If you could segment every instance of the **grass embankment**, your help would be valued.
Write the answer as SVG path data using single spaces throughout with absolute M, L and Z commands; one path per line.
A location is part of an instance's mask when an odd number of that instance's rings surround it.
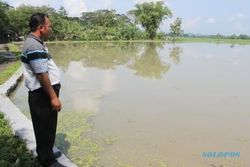
M 8 121 L 4 119 L 4 117 L 2 113 L 0 113 L 0 167 L 40 167 L 40 166 L 37 161 L 27 149 L 25 143 L 20 139 L 12 134 L 12 131 L 9 125 L 8 126 Z M 20 66 L 21 63 L 18 61 L 16 62 L 8 63 L 1 66 L 5 66 L 1 69 L 0 76 L 0 85 L 2 84 L 12 76 Z M 11 44 L 10 51 L 13 51 L 13 53 L 20 53 L 20 49 L 19 49 Z
M 12 131 L 8 123 L 4 118 L 3 114 L 1 112 L 0 114 L 0 166 L 3 167 L 40 167 L 40 166 L 33 156 L 27 151 L 26 147 L 24 142 L 17 137 L 12 135 Z
M 18 69 L 20 68 L 21 64 L 18 60 L 17 62 L 10 63 L 10 65 L 6 64 L 4 64 L 5 68 L 4 66 L 3 71 L 1 69 L 0 78 L 0 85 L 1 85 L 13 75 L 17 70 Z
M 7 51 L 9 51 L 16 55 L 17 56 L 19 56 L 21 52 L 21 51 L 19 46 L 13 43 L 9 43 L 5 45 L 7 45 Z
M 21 65 L 21 64 L 18 58 L 20 55 L 21 51 L 18 45 L 12 44 L 14 43 L 10 43 L 6 45 L 5 50 L 8 52 L 12 52 L 15 56 L 16 54 L 17 60 L 18 61 L 13 62 L 0 64 L 0 71 L 1 69 L 0 76 L 0 85 L 1 85 L 13 75 Z

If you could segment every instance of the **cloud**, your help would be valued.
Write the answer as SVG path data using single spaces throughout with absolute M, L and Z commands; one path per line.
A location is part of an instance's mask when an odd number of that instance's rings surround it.
M 245 16 L 243 13 L 238 13 L 235 15 L 230 17 L 229 20 L 233 25 L 234 29 L 240 33 L 242 33 L 248 29 L 244 26 Z
M 203 18 L 201 16 L 197 16 L 197 17 L 187 20 L 185 24 L 183 25 L 187 28 L 190 29 L 196 27 L 201 20 Z
M 210 17 L 212 18 L 208 18 L 207 20 L 207 23 L 212 24 L 214 24 L 216 22 L 214 18 Z
M 162 1 L 160 0 L 134 0 L 134 2 L 135 4 L 147 2 L 153 2 Z
M 238 21 L 244 20 L 244 16 L 245 17 L 243 13 L 239 13 L 235 15 L 230 17 L 229 20 L 233 22 Z
M 103 0 L 104 2 L 104 7 L 106 8 L 110 8 L 112 6 L 113 0 Z
M 234 24 L 233 22 L 234 27 L 237 31 L 242 32 L 246 30 L 246 28 L 243 24 L 239 22 L 235 22 Z
M 8 3 L 13 6 L 16 7 L 20 6 L 21 5 L 26 5 L 39 6 L 48 5 L 50 4 L 50 0 L 35 0 L 37 1 L 31 0 L 10 0 L 6 3 Z
M 74 17 L 78 17 L 80 16 L 82 12 L 86 12 L 87 10 L 87 8 L 85 2 L 82 0 L 64 0 L 62 4 L 65 8 L 68 13 L 69 16 Z

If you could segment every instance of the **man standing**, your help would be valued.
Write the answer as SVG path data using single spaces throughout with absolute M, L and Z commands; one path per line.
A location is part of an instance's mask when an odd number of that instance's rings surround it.
M 43 41 L 47 39 L 50 31 L 51 31 L 51 24 L 48 15 L 41 13 L 36 13 L 31 16 L 29 23 L 30 28 L 31 32 L 27 37 L 23 45 L 21 60 L 23 65 L 24 69 L 25 86 L 29 89 L 29 94 L 28 99 L 32 121 L 37 145 L 36 149 L 38 156 L 38 160 L 42 166 L 47 167 L 64 167 L 56 160 L 61 154 L 61 152 L 53 153 L 53 146 L 55 141 L 55 137 L 57 124 L 57 115 L 61 108 L 61 103 L 59 99 L 60 81 L 60 73 L 58 68 L 53 61 L 51 56 L 48 51 Z

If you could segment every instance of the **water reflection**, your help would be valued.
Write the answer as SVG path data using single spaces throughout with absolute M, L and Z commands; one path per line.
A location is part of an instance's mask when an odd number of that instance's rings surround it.
M 55 44 L 50 45 L 50 50 L 57 62 L 65 72 L 67 70 L 71 61 L 81 61 L 82 65 L 87 68 L 110 69 L 114 69 L 121 65 L 124 65 L 131 69 L 135 71 L 135 75 L 148 78 L 161 78 L 166 72 L 170 70 L 171 62 L 178 64 L 180 63 L 180 59 L 182 52 L 182 47 L 174 45 L 169 48 L 169 52 L 164 52 L 165 43 L 155 43 L 151 42 L 147 43 L 131 43 L 127 42 L 121 43 L 104 43 L 100 42 L 98 43 L 67 44 L 67 46 L 64 44 Z M 165 61 L 164 60 L 166 57 L 169 53 L 169 60 Z M 162 51 L 164 55 L 160 56 Z
M 183 51 L 182 47 L 178 46 L 175 46 L 175 45 L 171 48 L 169 48 L 169 58 L 176 64 L 180 64 L 180 58 Z
M 250 67 L 249 46 L 236 46 L 232 48 L 228 45 L 194 43 L 179 44 L 119 42 L 115 43 L 93 42 L 95 43 L 61 44 L 52 44 L 48 47 L 62 70 L 62 88 L 61 97 L 63 109 L 59 116 L 57 145 L 80 167 L 97 166 L 113 167 L 124 166 L 132 166 L 136 167 L 147 166 L 170 166 L 174 167 L 205 166 L 229 166 L 217 159 L 205 159 L 200 155 L 205 151 L 220 151 L 229 150 L 241 152 L 241 156 L 232 166 L 244 166 L 239 163 L 243 163 L 250 167 L 249 154 L 250 143 L 249 126 L 249 116 L 250 82 L 249 75 Z M 13 99 L 14 103 L 24 111 L 28 111 L 27 100 L 27 90 L 21 85 Z
M 158 48 L 161 49 L 163 45 L 164 44 L 158 43 L 149 43 L 143 48 L 143 52 L 135 57 L 132 62 L 130 66 L 129 64 L 128 67 L 134 70 L 135 70 L 135 74 L 143 77 L 156 78 L 161 78 L 163 74 L 167 72 L 170 68 L 171 65 L 168 63 L 163 62 L 163 61 L 159 55 L 157 50 Z
M 130 61 L 132 57 L 136 56 L 136 55 L 139 49 L 140 51 L 141 44 L 133 43 L 108 43 L 98 42 L 94 43 L 90 43 L 72 44 L 64 45 L 66 44 L 53 44 L 48 47 L 59 65 L 63 67 L 66 70 L 68 67 L 70 61 L 77 61 L 81 60 L 82 63 L 84 67 L 94 67 L 100 69 L 115 69 L 117 65 L 122 65 L 126 64 Z
M 55 144 L 67 157 L 68 153 L 68 152 L 70 148 L 70 143 L 66 140 L 66 136 L 68 136 L 64 133 L 57 133 L 56 135 L 56 139 Z

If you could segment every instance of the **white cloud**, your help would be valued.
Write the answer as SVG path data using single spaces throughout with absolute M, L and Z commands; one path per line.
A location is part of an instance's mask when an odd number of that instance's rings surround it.
M 235 15 L 230 17 L 229 20 L 231 22 L 232 22 L 234 29 L 240 33 L 244 33 L 245 30 L 246 32 L 247 28 L 244 26 L 245 16 L 243 13 L 238 13 Z
M 62 4 L 65 8 L 67 11 L 69 16 L 75 17 L 79 17 L 83 11 L 84 12 L 87 11 L 86 5 L 84 1 L 82 0 L 64 0 Z
M 21 5 L 28 5 L 37 6 L 48 5 L 50 4 L 50 0 L 35 0 L 37 1 L 31 0 L 10 0 L 6 2 L 15 7 L 17 7 Z
M 103 0 L 104 2 L 104 7 L 106 8 L 110 8 L 113 2 L 113 0 Z
M 207 23 L 214 24 L 216 22 L 214 18 L 210 17 L 212 18 L 208 18 L 207 21 Z
M 201 20 L 203 18 L 201 16 L 197 16 L 197 17 L 187 20 L 185 24 L 183 25 L 187 28 L 190 29 L 196 27 Z
M 243 13 L 239 13 L 235 15 L 230 17 L 229 20 L 233 22 L 237 21 L 244 20 L 244 14 Z
M 150 2 L 156 2 L 161 0 L 134 0 L 135 3 L 139 3 Z
M 246 30 L 246 28 L 247 27 L 243 26 L 243 24 L 239 22 L 235 22 L 234 24 L 233 22 L 234 27 L 237 31 L 242 32 Z

